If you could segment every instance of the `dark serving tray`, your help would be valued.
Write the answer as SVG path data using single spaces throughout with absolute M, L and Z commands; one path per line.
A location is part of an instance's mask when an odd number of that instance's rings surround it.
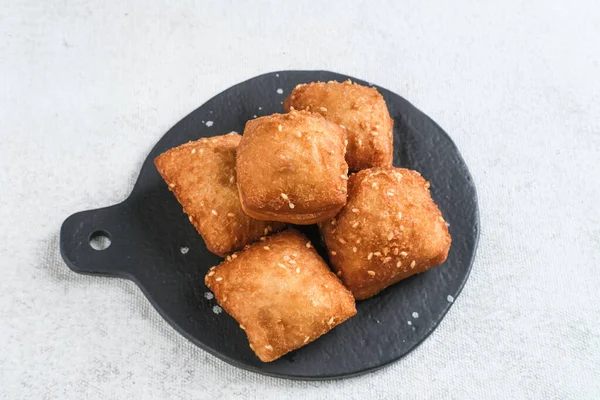
M 401 97 L 381 87 L 376 87 L 386 100 L 394 125 L 394 165 L 419 170 L 431 183 L 431 194 L 448 222 L 453 241 L 448 260 L 442 265 L 398 283 L 372 298 L 357 303 L 357 315 L 314 342 L 271 363 L 262 363 L 249 348 L 245 334 L 234 320 L 220 309 L 202 280 L 209 268 L 219 263 L 221 259 L 210 252 L 155 169 L 153 159 L 162 152 L 191 140 L 243 130 L 246 120 L 283 111 L 282 101 L 298 83 L 349 79 L 365 85 L 369 83 L 340 74 L 324 71 L 281 71 L 262 75 L 233 86 L 205 103 L 171 128 L 155 146 L 144 163 L 133 191 L 124 202 L 110 207 L 76 213 L 63 222 L 60 235 L 61 254 L 69 268 L 78 273 L 126 278 L 135 282 L 166 321 L 188 339 L 216 357 L 241 368 L 272 376 L 307 380 L 349 377 L 372 371 L 397 360 L 419 345 L 438 325 L 460 292 L 468 277 L 477 246 L 479 223 L 476 190 L 468 169 L 452 140 L 436 123 Z M 308 235 L 322 256 L 328 259 L 314 225 L 299 228 Z M 100 252 L 91 247 L 91 241 L 103 236 L 111 239 L 111 245 Z

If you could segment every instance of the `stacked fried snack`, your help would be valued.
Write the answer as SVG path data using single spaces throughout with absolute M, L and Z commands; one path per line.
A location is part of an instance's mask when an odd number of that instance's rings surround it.
M 165 152 L 155 159 L 156 167 L 211 251 L 227 259 L 206 274 L 205 283 L 212 290 L 219 305 L 235 318 L 246 333 L 252 350 L 264 362 L 269 362 L 316 339 L 356 314 L 355 300 L 368 299 L 394 283 L 446 261 L 451 242 L 447 227 L 439 209 L 430 196 L 429 183 L 416 171 L 393 167 L 393 123 L 384 100 L 376 89 L 347 81 L 342 83 L 332 81 L 298 85 L 284 103 L 286 113 L 262 117 L 247 122 L 243 136 L 231 134 L 191 142 Z M 328 250 L 333 273 L 305 236 L 286 224 L 308 225 L 317 223 Z

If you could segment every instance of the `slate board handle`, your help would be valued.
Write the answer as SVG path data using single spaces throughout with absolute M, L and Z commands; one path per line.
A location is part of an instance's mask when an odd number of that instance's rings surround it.
M 84 211 L 72 215 L 63 222 L 60 232 L 60 249 L 62 257 L 69 268 L 75 272 L 85 274 L 131 278 L 131 264 L 132 258 L 130 254 L 132 247 L 128 240 L 130 228 L 129 222 L 131 214 L 126 203 L 116 205 L 100 209 Z M 101 251 L 93 248 L 91 242 L 93 238 L 100 239 L 95 241 L 96 244 L 107 244 L 106 238 L 110 239 L 110 245 Z

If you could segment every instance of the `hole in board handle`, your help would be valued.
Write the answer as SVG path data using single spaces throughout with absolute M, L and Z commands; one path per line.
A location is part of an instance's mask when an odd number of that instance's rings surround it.
M 92 233 L 89 238 L 89 243 L 91 247 L 95 250 L 100 251 L 107 249 L 111 245 L 111 241 L 110 234 L 105 231 L 99 230 Z

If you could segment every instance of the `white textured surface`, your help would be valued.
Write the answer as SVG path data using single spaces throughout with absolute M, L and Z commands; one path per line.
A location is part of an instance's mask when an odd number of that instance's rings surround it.
M 600 395 L 600 8 L 597 1 L 455 1 L 451 2 L 399 1 L 321 5 L 314 2 L 179 2 L 5 1 L 0 1 L 0 259 L 0 399 L 159 399 L 255 397 L 281 399 L 285 396 L 307 398 L 477 398 L 599 399 Z M 456 142 L 471 170 L 479 190 L 482 230 L 479 250 L 470 280 L 442 325 L 422 346 L 401 361 L 381 371 L 353 379 L 334 382 L 291 382 L 243 372 L 203 352 L 172 331 L 131 282 L 76 275 L 66 268 L 57 252 L 57 233 L 62 220 L 75 211 L 117 203 L 127 197 L 147 152 L 171 125 L 221 90 L 257 74 L 280 69 L 327 69 L 361 77 L 403 95 L 444 127 Z

